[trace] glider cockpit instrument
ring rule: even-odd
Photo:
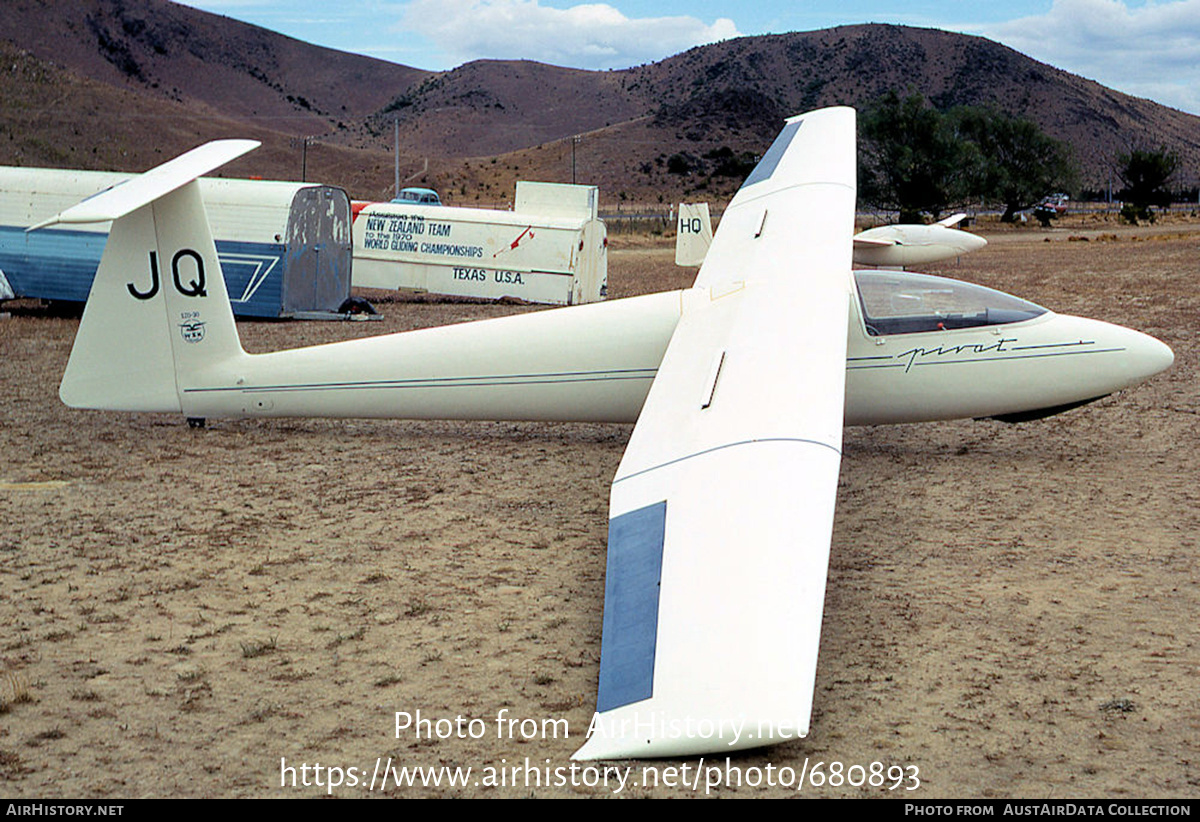
[[[765,745],[805,735],[809,727],[844,424],[870,424],[964,417],[1045,415],[1134,384],[1171,365],[1172,351],[1151,337],[1106,323],[1060,315],[1001,293],[958,282],[891,271],[851,273],[855,193],[855,114],[837,107],[792,118],[729,205],[692,289],[257,355],[242,350],[195,179],[257,146],[251,140],[210,143],[58,215],[45,224],[115,220],[61,386],[61,399],[73,407],[182,413],[190,417],[315,416],[508,420],[637,421],[612,486],[598,703],[589,738],[577,759],[672,756]],[[782,649],[771,626],[787,625],[794,644]]]

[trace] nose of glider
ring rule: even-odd
[[[1110,378],[1113,382],[1112,390],[1119,390],[1142,382],[1170,367],[1174,361],[1174,354],[1170,347],[1150,335],[1128,328],[1092,320],[1089,323],[1096,332],[1095,341],[1117,355],[1112,363]]]
[[[961,248],[961,253],[965,254],[979,250],[987,245],[987,241],[983,237],[963,231],[960,231],[956,233],[963,235],[957,239]]]
[[[1058,387],[1065,394],[1073,394],[1079,399],[1098,398],[1136,385],[1169,368],[1175,360],[1172,350],[1162,342],[1142,332],[1102,321],[1062,315],[1057,315],[1045,326],[1054,333],[1051,339],[1072,341],[1038,345],[1035,356],[1057,362],[1062,368],[1054,372]]]
[[[1141,332],[1129,331],[1133,338],[1129,345],[1133,366],[1138,373],[1137,380],[1144,380],[1169,368],[1174,363],[1174,355],[1172,349],[1164,343],[1157,339]]]

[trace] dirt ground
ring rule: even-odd
[[[618,774],[569,770],[594,708],[598,672],[609,486],[631,428],[613,425],[218,420],[197,431],[177,417],[72,411],[56,395],[78,320],[17,303],[0,333],[0,795],[31,798],[367,796],[612,796]],[[720,769],[720,797],[797,795],[762,783],[824,763],[823,770],[903,766],[902,785],[859,784],[867,769],[815,788],[809,779],[800,795],[867,797],[1195,797],[1200,795],[1200,560],[1200,476],[1197,378],[1200,232],[1180,224],[1134,229],[1082,224],[996,233],[980,253],[930,270],[998,287],[1060,311],[1113,321],[1152,333],[1175,348],[1176,365],[1147,384],[1061,416],[1017,426],[975,421],[846,430],[812,732],[806,740],[703,761]],[[259,351],[527,310],[516,306],[386,302],[378,323],[239,323],[247,349]],[[611,252],[610,279],[615,297],[689,283],[662,242],[623,243]],[[690,760],[635,763],[620,796],[702,796],[712,773]],[[366,786],[390,760],[392,767],[472,767],[465,787]],[[396,712],[419,712],[433,740],[396,730]],[[790,626],[764,625],[787,654]],[[664,783],[702,773],[696,788]]]

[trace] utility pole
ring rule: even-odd
[[[299,142],[302,148],[302,165],[301,182],[307,182],[307,150],[310,143],[315,143],[317,136],[306,136],[302,138],[292,138],[289,142],[290,146],[295,146]]]
[[[305,136],[302,140],[302,169],[301,182],[307,182],[307,150],[310,144],[315,144],[316,140],[316,136]]]
[[[394,117],[394,192],[393,197],[398,198],[400,190],[400,168],[399,145],[399,132],[398,117]]]
[[[572,173],[572,184],[576,184],[576,147],[582,140],[581,136],[577,135],[571,138]]]

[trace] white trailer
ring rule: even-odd
[[[526,302],[567,305],[603,300],[607,290],[607,240],[605,224],[597,217],[598,191],[597,187],[520,181],[517,185],[514,211],[506,211],[392,203],[355,204],[353,286],[490,299],[515,298]]]

